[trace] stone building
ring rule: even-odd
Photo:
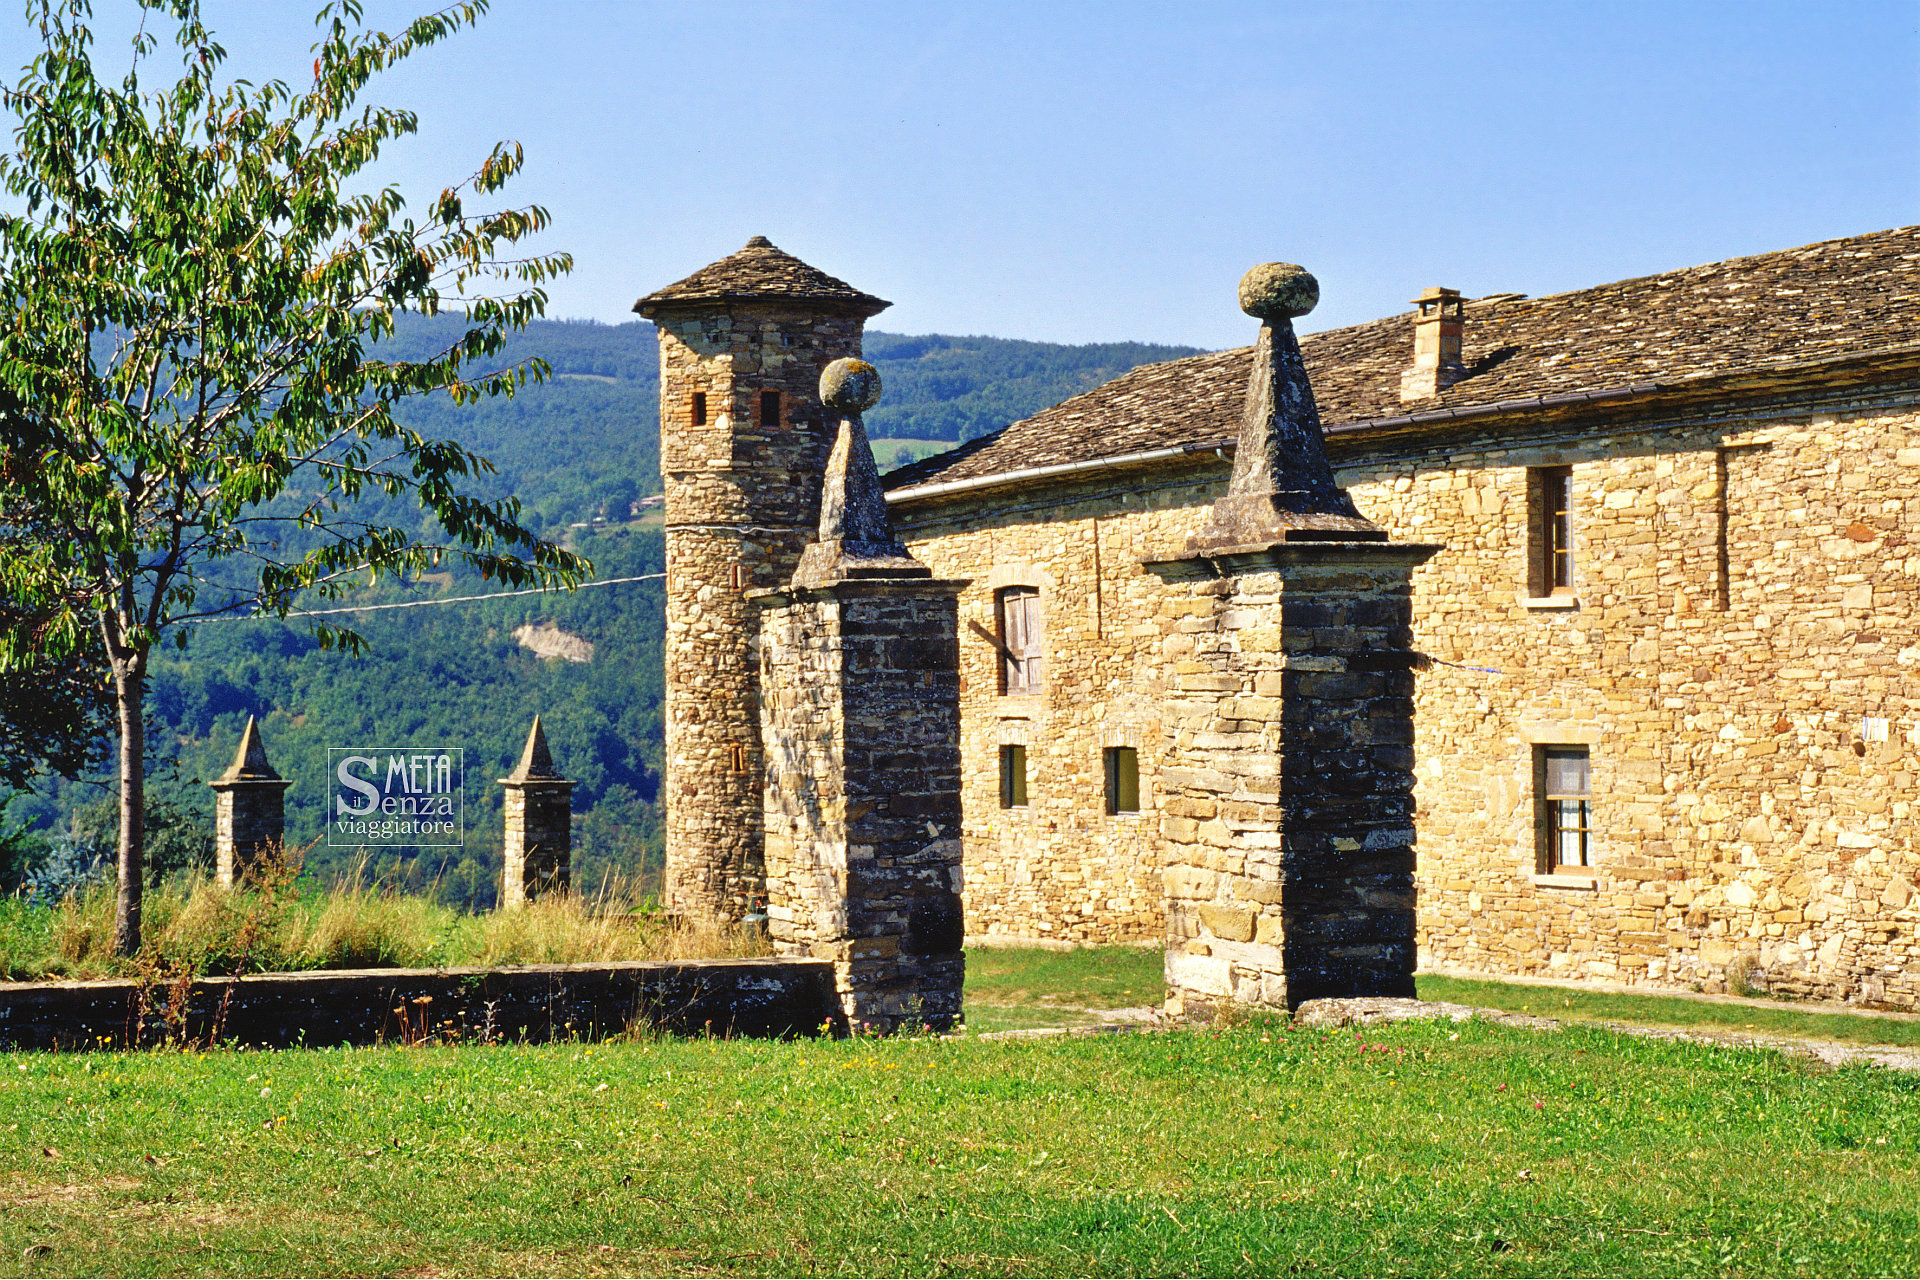
[[[890,304],[811,267],[756,236],[740,251],[641,299],[633,308],[656,324],[660,346],[661,470],[665,489],[667,586],[665,663],[667,904],[670,912],[740,919],[764,898],[762,751],[753,650],[759,620],[747,592],[786,586],[817,529],[821,486],[837,423],[826,420],[817,397],[821,373],[834,359],[860,356],[863,322]]]
[[[1890,1006],[1920,1005],[1920,853],[1911,822],[1920,758],[1920,552],[1907,539],[1920,507],[1920,228],[1909,227],[1536,299],[1425,289],[1408,314],[1301,339],[1336,472],[1363,514],[1398,541],[1444,546],[1412,579],[1413,642],[1434,662],[1417,680],[1418,932],[1427,966],[1719,989],[1740,984]],[[1182,668],[1168,648],[1194,606],[1151,563],[1182,557],[1227,489],[1252,353],[1243,348],[1142,368],[985,438],[886,477],[900,539],[938,578],[971,580],[959,599],[965,906],[970,936],[1088,942],[1157,940],[1189,885],[1168,874],[1173,850],[1208,829],[1244,837],[1233,815],[1193,807],[1187,761],[1168,758],[1170,706]]]
[[[1920,744],[1919,556],[1905,542],[1920,496],[1920,230],[1911,227],[1537,299],[1424,289],[1411,313],[1300,340],[1339,484],[1394,543],[1444,547],[1411,576],[1411,641],[1432,664],[1416,681],[1419,954],[1428,966],[1719,988],[1746,985],[1902,1007],[1920,1003],[1920,866],[1910,809]],[[1261,811],[1207,796],[1206,755],[1234,763],[1234,736],[1281,709],[1226,701],[1196,733],[1193,697],[1268,630],[1256,615],[1282,599],[1235,585],[1200,591],[1167,566],[1193,558],[1230,487],[1255,354],[1242,348],[1148,367],[886,479],[895,532],[937,580],[957,582],[965,930],[974,937],[1084,942],[1160,940],[1203,959],[1264,927],[1242,869],[1279,838]],[[668,518],[669,888],[676,909],[739,917],[766,891],[757,609],[749,593],[786,588],[814,531],[831,434],[815,391],[822,367],[858,351],[862,322],[886,305],[758,241],[637,306],[660,325]],[[1315,657],[1317,604],[1285,621],[1331,694],[1361,699],[1324,722],[1342,734],[1366,717],[1368,662],[1401,662],[1390,591],[1323,617],[1352,632]]]

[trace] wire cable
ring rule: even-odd
[[[475,595],[362,605],[317,610],[295,609],[289,611],[287,617],[312,617],[386,610],[452,605],[563,591],[567,588],[531,588]],[[664,579],[667,575],[661,572],[643,575],[597,580],[578,584],[571,590],[580,590]],[[206,618],[194,620],[199,623],[229,622],[267,620],[286,621],[285,617],[275,614],[255,614],[220,618]]]

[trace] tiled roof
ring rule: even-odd
[[[1323,424],[1329,428],[1417,413],[1478,408],[1506,402],[1753,372],[1920,345],[1920,227],[1908,227],[1654,275],[1537,299],[1495,295],[1466,307],[1463,358],[1469,376],[1436,396],[1405,403],[1399,398],[1400,375],[1412,360],[1412,313],[1301,337]],[[1252,348],[1241,348],[1141,367],[986,438],[888,474],[888,489],[966,479],[1231,438],[1237,433]]]
[[[789,299],[836,303],[870,316],[891,305],[813,267],[774,246],[763,236],[753,236],[741,250],[638,300],[633,310],[650,318],[661,305],[722,300],[768,300]]]

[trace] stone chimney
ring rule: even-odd
[[[1400,395],[1403,403],[1430,398],[1467,376],[1462,357],[1464,321],[1464,302],[1458,290],[1430,286],[1415,301],[1413,365],[1402,374]]]
[[[517,767],[498,783],[504,787],[504,868],[500,906],[514,909],[545,893],[566,891],[570,886],[571,818],[571,790],[575,783],[559,776],[548,747],[540,717],[536,715]]]
[[[255,719],[250,715],[233,762],[225,772],[209,784],[216,793],[216,880],[221,887],[230,888],[246,879],[268,847],[282,843],[284,831],[284,793],[292,784],[277,774],[268,761]]]

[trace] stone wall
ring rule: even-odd
[[[972,578],[958,601],[967,932],[975,936],[1094,943],[1159,941],[1165,924],[1161,905],[1163,852],[1153,786],[1162,762],[1163,668],[1158,614],[1167,588],[1140,561],[1181,555],[1227,476],[1225,463],[1206,455],[1178,470],[1138,471],[1049,488],[1044,495],[1004,490],[957,497],[932,510],[895,509],[896,526],[908,547],[940,577]],[[1010,585],[1038,587],[1045,619],[1046,676],[1039,696],[1002,696],[995,596]],[[1138,750],[1141,811],[1106,813],[1103,751],[1121,746]],[[1000,808],[999,747],[1018,743],[1026,748],[1029,805]]]
[[[113,1049],[182,1042],[273,1048],[429,1042],[591,1040],[646,1029],[679,1034],[778,1036],[818,1034],[837,1016],[830,965],[804,958],[524,966],[512,969],[356,970],[198,978],[184,985],[127,981],[0,983],[0,1050]]]
[[[1398,540],[1446,544],[1414,578],[1414,644],[1442,663],[1417,679],[1419,915],[1424,962],[1470,969],[1722,989],[1734,978],[1777,990],[1909,1008],[1920,1002],[1920,851],[1911,832],[1913,786],[1920,773],[1920,556],[1905,539],[1920,510],[1920,421],[1908,392],[1845,401],[1717,404],[1671,420],[1537,414],[1476,436],[1460,428],[1420,438],[1329,434],[1329,452],[1362,511]],[[895,505],[894,518],[911,550],[939,575],[974,579],[960,604],[968,932],[1089,942],[1157,940],[1162,932],[1157,743],[1165,688],[1156,664],[1160,585],[1139,562],[1176,557],[1225,485],[1225,465],[1200,460]],[[1596,863],[1591,886],[1537,879],[1534,749],[1562,742],[1591,750]],[[1527,468],[1571,466],[1577,563],[1574,596],[1529,606]],[[1039,586],[1046,607],[1048,687],[1036,700],[998,696],[992,592],[1015,583]],[[1101,748],[1139,742],[1143,813],[1115,818],[1103,812]],[[1006,740],[1028,744],[1030,807],[999,808],[996,754]]]
[[[1168,758],[1158,777],[1165,853],[1166,973],[1169,1013],[1204,1014],[1224,1003],[1286,1009],[1325,995],[1414,996],[1415,928],[1410,574],[1435,548],[1377,543],[1280,544],[1262,552],[1154,565],[1169,583],[1160,614],[1166,660]]]
[[[288,783],[231,783],[216,788],[215,827],[216,882],[229,888],[246,881],[264,855],[282,844],[284,833],[284,792]]]
[[[516,906],[553,892],[567,892],[571,887],[571,782],[532,781],[506,784],[503,790],[503,859],[502,906]]]
[[[1415,580],[1416,642],[1449,665],[1421,677],[1417,718],[1422,866],[1420,912],[1425,963],[1481,970],[1723,989],[1737,979],[1774,991],[1908,1007],[1920,1002],[1920,853],[1910,824],[1914,782],[1920,775],[1920,559],[1905,534],[1920,511],[1920,419],[1909,406],[1861,407],[1564,433],[1561,439],[1467,438],[1337,459],[1360,507],[1397,536],[1445,542],[1448,550]],[[1534,748],[1547,744],[1585,744],[1591,754],[1596,866],[1590,883],[1541,876],[1535,862]],[[1577,530],[1573,599],[1528,603],[1527,467],[1570,465]]]
[[[785,584],[816,529],[821,478],[833,435],[816,399],[820,372],[832,359],[860,354],[863,319],[797,304],[705,302],[691,312],[665,308],[655,317],[660,341],[662,472],[666,498],[666,829],[669,911],[735,920],[751,911],[762,891],[761,754],[751,643],[758,620],[744,593]],[[761,395],[770,391],[782,397],[778,425],[761,426]],[[705,395],[706,424],[694,425],[692,396]]]

